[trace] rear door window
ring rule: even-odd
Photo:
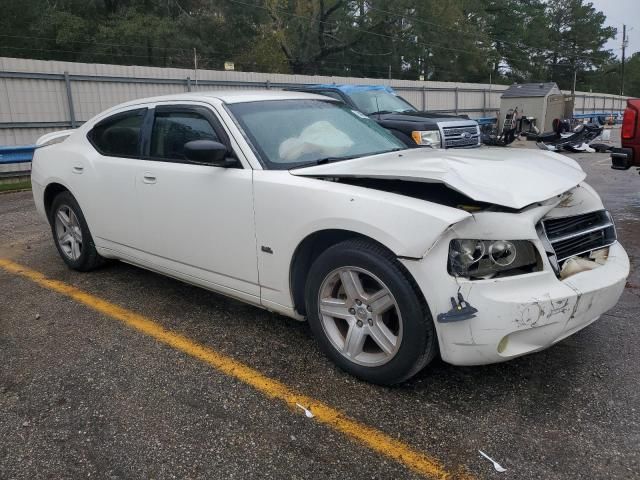
[[[129,157],[138,157],[140,154],[140,138],[142,126],[146,109],[138,109],[117,114],[99,122],[88,134],[88,139],[97,151],[106,156]]]

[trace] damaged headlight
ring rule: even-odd
[[[411,134],[412,138],[416,144],[426,146],[430,146],[438,149],[441,145],[441,139],[440,132],[436,130],[437,131],[412,131]]]
[[[521,240],[487,240],[457,239],[450,242],[448,269],[449,273],[455,276],[471,278],[490,278],[499,274],[507,273],[511,275],[540,270],[540,262],[537,250],[532,242]]]

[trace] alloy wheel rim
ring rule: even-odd
[[[371,367],[384,365],[396,355],[401,345],[403,329],[402,317],[397,303],[389,288],[377,277],[370,272],[359,267],[350,266],[338,268],[327,275],[321,285],[318,297],[319,315],[324,332],[335,349],[351,362],[364,366]]]
[[[79,220],[72,208],[67,205],[61,205],[57,210],[55,216],[55,227],[58,243],[65,256],[74,261],[78,260],[82,253],[82,248],[83,244],[82,233]]]

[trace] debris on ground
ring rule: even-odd
[[[550,132],[539,135],[536,145],[543,150],[558,151],[564,150],[574,152],[587,152],[592,153],[597,150],[589,145],[591,142],[601,135],[604,128],[592,123],[585,123],[577,126],[571,131],[564,131],[564,128],[557,128],[555,132]],[[564,122],[559,124],[563,126]]]
[[[496,471],[501,473],[506,471],[506,469],[504,468],[498,463],[482,451],[479,450],[479,453],[488,460],[493,463],[494,468]]]
[[[296,403],[296,406],[304,411],[306,417],[308,418],[312,418],[315,416],[309,409],[298,403]]]

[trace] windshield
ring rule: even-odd
[[[400,112],[416,112],[416,108],[400,97],[383,90],[365,90],[348,94],[359,110],[368,115],[383,112],[395,113]]]
[[[227,106],[236,119],[259,154],[265,166],[271,169],[287,169],[329,161],[335,161],[398,150],[407,148],[404,144],[374,121],[342,104],[334,101],[311,100],[276,100],[231,104]]]

